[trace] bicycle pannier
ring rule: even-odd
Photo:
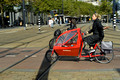
[[[112,41],[102,41],[101,43],[101,47],[104,52],[109,53],[113,51],[113,45]]]

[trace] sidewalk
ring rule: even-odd
[[[27,25],[26,27],[22,26],[17,26],[5,28],[0,28],[0,31],[7,30],[22,30],[26,29],[27,30],[33,27],[39,27],[39,25]],[[42,25],[40,26],[41,28],[45,27],[49,27],[49,25]],[[55,24],[54,27],[57,26],[59,26],[59,24]],[[65,25],[67,24],[61,24],[61,26]]]
[[[49,75],[50,73],[48,80],[120,80],[120,73],[116,71],[101,71],[103,70],[99,71],[82,71],[76,70],[74,71],[50,71]]]

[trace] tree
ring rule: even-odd
[[[112,14],[112,6],[111,2],[109,2],[106,0],[104,2],[103,0],[99,8],[99,11],[101,15],[107,15]],[[108,15],[107,17],[107,23],[108,21]]]
[[[33,0],[33,8],[35,9],[35,13],[38,13],[40,11],[46,13],[48,13],[52,10],[58,10],[59,12],[62,11],[62,1],[63,1],[64,9],[64,13],[65,15],[76,16],[85,15],[89,15],[90,13],[91,11],[91,13],[95,12],[95,9],[99,7],[97,7],[89,3],[87,3],[76,0]]]
[[[34,0],[33,5],[33,6],[35,9],[35,13],[38,13],[39,11],[47,13],[51,11],[51,10],[55,10],[56,9],[57,10],[62,9],[62,5],[61,7],[62,3],[62,0]]]
[[[66,12],[63,12],[67,15],[74,16],[86,15],[89,15],[95,12],[95,10],[98,10],[98,6],[95,6],[89,3],[79,1],[71,0],[66,0],[64,3],[65,7],[64,5],[64,11]]]
[[[21,0],[0,0],[0,8],[2,20],[2,27],[4,27],[4,14],[3,16],[4,11],[9,10],[13,11],[13,6],[21,2]]]
[[[101,14],[106,14],[106,15],[110,13],[112,13],[112,6],[110,2],[108,2],[105,0],[106,1],[102,1],[101,6],[100,4],[99,10]]]

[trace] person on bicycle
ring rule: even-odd
[[[110,27],[105,27],[102,25],[100,20],[101,16],[97,13],[93,14],[92,18],[94,22],[93,23],[92,29],[84,33],[86,34],[90,33],[88,34],[93,33],[93,35],[88,36],[83,39],[86,43],[87,42],[90,47],[90,51],[87,53],[95,52],[95,51],[94,47],[96,43],[103,40],[104,36],[104,31],[103,30],[108,28]]]
[[[71,30],[77,28],[76,24],[76,20],[74,19],[70,19],[69,23],[70,21],[70,28],[67,28],[67,30]]]

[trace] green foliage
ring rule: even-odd
[[[15,5],[20,3],[22,1],[20,0],[0,0],[0,9],[3,9],[3,11],[14,11],[13,9],[13,5],[14,7]]]
[[[64,14],[67,15],[74,16],[87,15],[91,15],[96,12],[100,13],[101,14],[105,14],[112,13],[112,8],[111,1],[113,0],[100,0],[102,1],[100,6],[95,6],[89,3],[87,3],[75,0],[29,0],[25,0],[25,2],[29,1],[31,3],[28,5],[26,5],[26,9],[29,11],[31,11],[31,10],[35,12],[36,13],[38,13],[40,11],[45,13],[49,13],[52,10],[59,10],[57,11],[61,10],[62,12],[62,1],[63,1],[64,10]],[[0,0],[0,7],[1,9],[1,5],[4,9],[2,10],[7,11],[13,11],[13,6],[17,6],[22,5],[22,0]]]
[[[56,9],[57,10],[63,8],[61,6],[62,2],[61,1],[63,0],[34,0],[33,4],[33,8],[34,7],[36,12],[42,11],[40,12],[47,12],[45,13],[50,12],[50,10],[55,10]]]
[[[92,4],[79,1],[69,0],[65,1],[64,2],[64,6],[65,4],[64,9],[65,12],[63,12],[67,15],[74,16],[86,15],[90,15],[96,11],[97,10],[99,10],[97,8],[99,7],[92,5]]]
[[[104,2],[103,0],[99,8],[99,12],[103,15],[108,15],[106,14],[112,13],[112,7],[111,2],[107,2],[106,0]]]
[[[98,7],[95,6],[91,4],[79,1],[71,0],[63,0],[64,12],[65,15],[75,16],[86,15],[90,15],[90,14],[95,12],[96,11]],[[40,12],[39,11],[43,12],[48,13],[52,10],[59,10],[57,11],[61,10],[62,13],[62,0],[34,0],[33,5],[34,8],[36,13]]]
[[[13,8],[13,6],[20,3],[22,1],[20,0],[0,0],[0,9],[2,20],[2,25],[4,28],[4,18],[3,17],[5,16],[2,14],[6,11],[10,12],[11,10],[11,12],[14,11]]]
[[[112,2],[114,0],[101,0],[101,2],[105,1]]]

